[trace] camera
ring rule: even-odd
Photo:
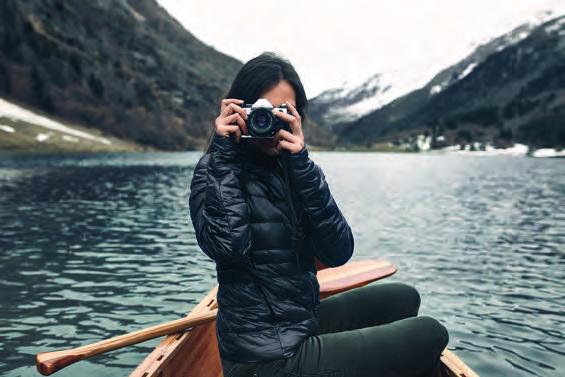
[[[280,129],[284,129],[292,133],[290,123],[286,122],[272,113],[273,110],[283,112],[289,114],[286,104],[282,104],[280,107],[274,108],[272,104],[265,98],[261,98],[252,104],[244,104],[240,105],[246,112],[248,116],[246,123],[248,131],[248,135],[241,135],[242,138],[272,138]]]

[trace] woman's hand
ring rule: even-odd
[[[221,108],[219,116],[215,119],[215,133],[228,138],[230,133],[235,134],[236,141],[239,143],[243,131],[246,135],[248,132],[245,120],[247,120],[247,114],[245,110],[237,105],[245,102],[239,99],[223,99],[221,103]]]
[[[283,120],[289,123],[292,131],[292,133],[282,129],[278,131],[276,135],[279,139],[279,143],[277,145],[277,150],[281,150],[284,149],[289,151],[290,153],[295,154],[301,151],[305,145],[303,136],[301,118],[295,107],[289,102],[285,102],[292,115],[287,114],[279,111],[273,111],[274,114]]]

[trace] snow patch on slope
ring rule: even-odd
[[[7,133],[14,133],[15,131],[16,130],[12,127],[7,125],[0,125],[0,130],[1,130]]]
[[[561,31],[564,27],[565,29],[565,16],[561,18],[552,23],[545,27],[545,31],[549,33],[553,33],[557,31]]]
[[[52,135],[52,133],[39,133],[38,135],[37,133],[36,140],[41,143],[49,139]]]
[[[112,142],[105,138],[93,135],[89,133],[72,128],[61,123],[47,118],[43,116],[2,99],[0,99],[0,117],[4,117],[14,121],[22,121],[52,130],[63,133],[70,137],[80,138],[108,145]]]
[[[459,74],[458,79],[459,80],[463,79],[465,77],[471,73],[478,64],[478,62],[472,62]]]

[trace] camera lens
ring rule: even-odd
[[[257,136],[269,136],[272,132],[273,117],[269,109],[260,108],[252,111],[250,115],[249,122],[249,130],[250,134]]]
[[[255,118],[256,124],[259,128],[263,128],[267,125],[268,119],[265,115],[259,115]]]

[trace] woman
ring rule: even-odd
[[[305,92],[297,73],[289,62],[271,53],[264,53],[248,62],[241,68],[221,105],[206,153],[200,159],[193,174],[189,204],[197,240],[204,253],[216,262],[218,289],[217,339],[225,377],[252,376],[428,376],[438,366],[440,353],[448,343],[448,332],[432,317],[417,316],[421,297],[413,287],[400,283],[374,283],[320,300],[315,259],[332,268],[345,264],[353,254],[354,241],[351,229],[332,196],[321,168],[310,159],[302,131],[307,103]],[[290,125],[292,132],[281,130],[271,139],[240,138],[247,133],[246,113],[239,105],[265,97],[275,108],[286,102],[291,114],[273,112]]]

